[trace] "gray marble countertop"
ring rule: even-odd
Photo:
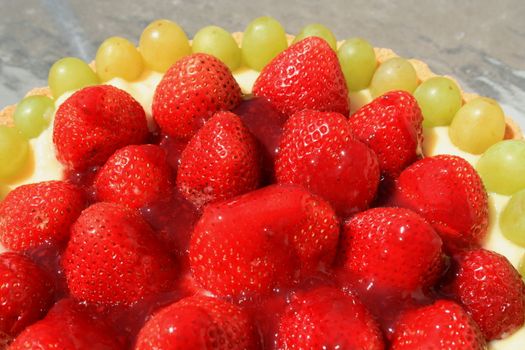
[[[357,0],[351,1],[338,0],[309,2],[293,0],[249,1],[186,1],[180,0],[118,1],[46,0],[0,0],[2,15],[0,26],[0,106],[16,103],[31,88],[46,85],[48,69],[54,61],[64,56],[76,56],[88,61],[94,58],[97,47],[107,36],[120,35],[137,42],[143,28],[151,21],[158,18],[167,18],[178,22],[191,37],[200,27],[211,24],[219,25],[230,31],[242,31],[253,17],[269,15],[279,19],[289,33],[297,33],[303,25],[314,22],[323,23],[333,30],[339,40],[355,36],[364,37],[377,47],[390,47],[402,56],[418,58],[428,63],[435,73],[455,76],[464,90],[495,98],[503,105],[505,112],[525,127],[525,0],[473,1],[446,1],[442,0],[420,1]]]

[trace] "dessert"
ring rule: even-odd
[[[423,63],[398,57],[390,50],[373,48],[360,38],[346,41],[334,52],[335,41],[326,26],[308,25],[290,47],[282,25],[269,17],[253,20],[243,35],[230,36],[218,27],[204,28],[190,45],[183,31],[173,22],[162,20],[151,23],[140,38],[139,50],[123,38],[111,37],[100,46],[93,69],[78,59],[64,58],[50,70],[49,88],[36,92],[46,96],[3,111],[1,119],[17,128],[0,127],[1,178],[7,195],[0,205],[0,242],[13,252],[1,254],[3,260],[25,258],[53,282],[54,307],[44,298],[25,323],[16,328],[8,319],[18,304],[9,293],[13,277],[8,273],[0,275],[0,296],[13,305],[9,314],[0,314],[0,338],[14,349],[26,347],[170,349],[172,345],[216,349],[296,349],[320,347],[411,349],[421,347],[513,349],[524,340],[525,287],[517,269],[523,254],[523,188],[520,166],[525,144],[516,140],[521,134],[493,100],[463,94],[452,80],[433,75]],[[19,269],[19,283],[39,291],[43,280],[31,280],[30,269]],[[49,96],[55,99],[56,112],[49,118]],[[443,326],[455,330],[446,334],[435,331]],[[499,175],[504,170],[518,176]]]

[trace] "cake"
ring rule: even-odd
[[[3,176],[0,190],[10,192],[0,206],[0,241],[12,251],[1,254],[0,267],[6,272],[0,292],[10,308],[0,316],[0,336],[15,349],[40,345],[77,349],[93,348],[92,338],[101,349],[167,349],[171,346],[240,349],[278,348],[417,349],[425,347],[515,349],[525,342],[525,287],[517,270],[525,251],[521,204],[525,186],[507,169],[518,162],[503,165],[496,161],[516,143],[517,152],[524,147],[519,127],[492,100],[458,90],[454,79],[438,77],[421,60],[400,58],[391,49],[373,48],[361,38],[339,43],[325,27],[312,24],[294,39],[273,18],[254,19],[244,33],[230,34],[215,26],[202,29],[191,44],[173,21],[155,21],[145,29],[138,50],[125,39],[113,37],[103,43],[90,67],[72,59],[51,69],[50,87],[33,89],[28,95],[54,97],[55,110],[49,125],[24,124],[24,112],[12,105],[0,111],[0,124],[16,125],[28,141],[21,165],[14,164],[18,149],[12,151],[14,172]],[[446,84],[453,111],[443,113],[431,98]],[[15,274],[27,293],[21,302],[9,294]],[[68,65],[82,78],[81,87],[65,79]],[[163,33],[177,44],[161,51]],[[347,62],[362,64],[359,71]],[[434,329],[449,328],[447,335]],[[475,123],[485,117],[483,128]]]

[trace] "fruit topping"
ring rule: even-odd
[[[153,315],[144,326],[138,336],[135,350],[174,349],[199,349],[232,350],[258,349],[255,329],[249,317],[243,309],[228,302],[205,296],[192,296],[171,304]]]
[[[440,235],[447,249],[453,251],[470,247],[479,247],[487,232],[488,222],[488,205],[487,194],[479,176],[473,167],[465,160],[457,156],[445,155],[439,155],[420,160],[410,166],[403,171],[397,180],[392,201],[396,205],[414,210],[424,217]]]
[[[524,323],[525,311],[525,285],[520,275],[505,257],[494,252],[483,249],[478,249],[459,253],[455,258],[457,266],[453,266],[452,272],[453,278],[445,289],[469,312],[480,328],[487,340],[499,339],[513,332]]]
[[[12,337],[16,336],[20,332],[29,325],[43,317],[52,304],[53,298],[53,289],[51,280],[47,274],[37,265],[28,258],[17,253],[11,252],[0,254],[0,299],[1,303],[0,314],[0,339],[2,334]]]
[[[101,165],[117,150],[127,145],[144,143],[148,135],[147,123],[145,113],[141,105],[126,92],[109,85],[88,87],[76,92],[61,105],[56,112],[53,134],[53,141],[56,147],[58,160],[65,165],[79,170],[83,170],[91,166]]]
[[[208,26],[199,30],[194,36],[192,44],[192,53],[205,53],[216,57],[226,64],[231,71],[233,71],[240,67],[241,63],[241,50],[231,34],[222,28],[217,26]]]
[[[455,115],[450,125],[449,132],[449,136],[453,144],[462,150],[474,154],[481,154],[491,146],[499,141],[503,140],[505,133],[505,119],[503,111],[497,102],[491,99],[482,97],[479,97],[468,102],[459,109]]]
[[[462,97],[458,85],[452,80],[445,77],[432,77],[421,83],[413,93],[421,109],[424,118],[423,125],[427,127],[444,126],[449,125],[462,104]]]
[[[241,49],[243,63],[255,70],[260,71],[278,54],[287,48],[288,44],[285,30],[279,22],[273,18],[267,16],[263,16],[255,19],[249,23],[244,32]]]
[[[483,350],[487,348],[486,342],[477,325],[461,306],[451,301],[445,300],[438,300],[431,305],[407,311],[400,316],[395,327],[395,331],[391,341],[391,350],[443,349],[470,350]]]
[[[383,176],[394,179],[409,165],[415,161],[420,155],[423,138],[422,125],[422,117],[420,109],[414,97],[405,91],[393,91],[382,95],[360,109],[350,117],[349,121],[351,129],[360,141],[364,142],[376,153]]]
[[[169,290],[173,285],[176,274],[174,262],[156,236],[151,228],[138,213],[119,204],[99,202],[84,210],[71,229],[71,237],[62,258],[62,263],[67,279],[68,286],[73,297],[81,301],[111,305],[116,304],[129,305],[149,295]]]
[[[340,47],[337,54],[346,82],[347,86],[350,91],[357,91],[367,88],[370,84],[373,75],[377,66],[376,56],[373,48],[366,40],[359,38],[352,38],[345,41]]]
[[[119,203],[134,208],[139,208],[168,196],[172,188],[171,171],[167,161],[166,151],[158,146],[154,145],[133,145],[122,148],[112,155],[105,164],[99,171],[96,177],[94,184],[97,200],[101,201]]]
[[[395,57],[387,60],[380,64],[373,76],[370,85],[370,90],[372,97],[376,98],[385,93],[394,90],[403,90],[412,93],[416,89],[418,82],[416,71],[409,61],[400,57]]]
[[[139,50],[147,67],[155,71],[162,72],[166,71],[177,61],[183,57],[191,54],[191,50],[188,38],[183,30],[177,23],[165,19],[161,19],[152,22],[145,28],[141,35],[139,45]]]
[[[328,203],[299,187],[274,185],[223,202],[206,206],[201,218],[195,227],[191,240],[189,255],[192,273],[197,281],[205,288],[218,295],[229,296],[240,299],[264,294],[275,288],[290,285],[293,279],[317,270],[324,270],[331,265],[334,258],[339,235],[339,225],[334,213]]]
[[[330,202],[339,215],[345,217],[356,212],[366,209],[374,198],[379,180],[379,169],[376,156],[373,151],[357,139],[351,131],[346,118],[338,113],[306,110],[297,113],[290,117],[285,125],[275,165],[276,176],[278,183],[287,183],[301,185]]]
[[[52,99],[46,96],[28,96],[19,102],[13,115],[15,126],[26,138],[34,138],[40,135],[42,131],[47,128],[53,115],[54,109],[54,103]]]
[[[84,206],[84,199],[80,189],[68,183],[61,181],[50,181],[20,186],[10,192],[0,204],[0,241],[6,248],[16,251],[21,251],[37,247],[45,243],[57,244],[65,241],[69,236],[69,229],[72,223],[76,220]]]
[[[29,143],[19,132],[16,128],[0,125],[0,179],[7,179],[14,176],[20,172],[28,162],[29,154]]]
[[[257,188],[260,182],[261,172],[259,163],[260,159],[255,139],[246,128],[238,116],[230,112],[216,112],[193,137],[183,151],[177,177],[177,187],[184,196],[198,207],[210,202],[226,199],[251,191]]]
[[[100,82],[98,77],[88,64],[80,59],[73,57],[65,57],[55,62],[50,69],[48,77],[48,84],[52,94],[55,99],[58,99],[63,93],[80,89],[85,87],[99,84]]]
[[[325,40],[329,44],[331,48],[335,51],[337,50],[337,41],[335,35],[325,26],[321,24],[317,23],[313,23],[306,26],[302,28],[298,35],[296,35],[292,43],[296,43],[308,37],[312,37],[313,36],[321,38]]]
[[[482,178],[487,190],[501,194],[510,195],[521,190],[525,189],[525,141],[521,140],[506,140],[497,143],[490,147],[481,157],[476,164],[476,168]]]
[[[349,112],[348,89],[335,52],[330,47],[326,41],[317,37],[309,37],[291,46],[276,57],[262,70],[253,87],[253,95],[267,98],[280,112],[288,116],[305,109],[336,112],[348,116]]]
[[[218,59],[210,55],[199,53],[185,57],[175,63],[166,73],[157,87],[154,95],[152,109],[154,118],[163,132],[173,137],[181,139],[190,139],[203,124],[216,112],[222,110],[230,110],[236,107],[241,101],[241,90],[227,66]]]
[[[104,82],[112,79],[116,77],[131,81],[138,79],[142,73],[144,67],[144,63],[141,55],[133,43],[122,37],[110,37],[103,42],[98,49],[95,60],[96,70],[98,77]]]
[[[292,297],[292,301],[281,318],[278,334],[278,349],[342,349],[355,350],[359,349],[380,350],[385,349],[382,335],[378,325],[366,308],[357,297],[351,294],[346,294],[337,289],[329,287],[322,287],[306,292],[299,292]]]
[[[514,194],[510,199],[501,213],[499,220],[499,226],[504,236],[515,244],[525,247],[525,190],[522,190]]]

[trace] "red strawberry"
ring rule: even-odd
[[[377,291],[385,291],[391,295],[409,294],[420,289],[425,289],[431,286],[438,278],[443,267],[442,242],[439,236],[427,222],[417,214],[409,210],[401,208],[375,208],[359,213],[353,217],[345,224],[341,246],[341,258],[344,269],[351,272],[354,277],[367,285],[372,284]]]
[[[349,116],[349,103],[347,86],[336,53],[330,47],[326,41],[317,37],[309,37],[291,46],[277,56],[262,70],[253,87],[253,95],[267,98],[282,113],[289,116],[304,109],[337,112]]]
[[[360,302],[358,298],[350,294],[346,294],[334,288],[322,287],[314,290],[296,295],[281,318],[278,336],[279,349],[339,349],[358,350],[362,349],[377,350],[385,349],[385,347],[380,329],[364,305]]]
[[[0,299],[1,303],[0,312],[0,334],[5,334],[11,336],[15,336],[26,327],[32,323],[43,317],[52,303],[53,293],[53,289],[51,281],[48,275],[38,266],[26,257],[17,253],[4,253],[0,255]]]
[[[110,304],[131,304],[151,294],[166,291],[171,287],[175,273],[174,262],[154,235],[153,231],[140,215],[133,210],[117,204],[101,202],[93,205],[82,212],[80,216],[71,229],[71,238],[62,258],[62,262],[70,291],[73,296],[79,300],[95,303]]]
[[[227,66],[215,57],[202,53],[198,53],[183,58],[175,63],[165,74],[154,94],[152,108],[153,117],[164,133],[176,138],[185,139],[191,138],[200,127],[216,112],[222,110],[230,110],[236,107],[241,101],[241,90]]]
[[[54,125],[53,140],[56,147],[58,160],[68,166],[78,170],[82,170],[88,167],[102,164],[117,150],[129,144],[139,144],[145,142],[148,135],[147,123],[145,113],[141,105],[126,92],[110,85],[90,86],[76,92],[63,103],[57,110]]]
[[[376,155],[366,145],[355,138],[348,125],[345,117],[338,113],[310,111],[306,110],[295,114],[286,122],[281,141],[280,148],[276,161],[276,176],[279,183],[289,183],[301,185],[330,202],[339,215],[344,216],[366,209],[375,196],[379,180],[379,169]]]
[[[260,181],[260,167],[257,146],[253,137],[236,115],[230,112],[218,112],[198,131],[190,141],[182,154],[181,161],[177,176],[177,187],[183,195],[197,206],[201,206],[209,202],[233,197],[255,189]]]
[[[161,199],[169,193],[171,189],[171,171],[167,161],[166,151],[155,145],[133,145],[122,148],[112,155],[98,173],[94,183],[96,192],[97,200],[123,204],[133,208],[137,208]]]
[[[54,244],[64,242],[69,236],[69,228],[79,215],[84,206],[84,200],[81,190],[75,186],[62,181],[50,181],[20,186],[9,193],[5,199],[0,204],[0,242],[8,249],[19,251],[26,250],[50,242]]]
[[[487,348],[485,340],[478,326],[466,312],[457,304],[451,301],[443,300],[438,300],[434,304],[405,312],[398,319],[392,339],[391,350],[398,350],[443,349],[468,350],[482,350]]]
[[[452,281],[445,289],[452,294],[457,301],[461,303],[480,327],[486,339],[491,340],[501,338],[515,331],[524,324],[525,310],[525,285],[520,275],[505,257],[494,252],[483,249],[478,249],[470,251],[463,252],[455,257],[457,264]]]
[[[382,173],[392,179],[397,177],[403,169],[415,161],[421,153],[421,147],[423,139],[422,126],[423,117],[416,100],[410,93],[403,91],[391,91],[377,98],[370,103],[362,107],[350,117],[349,122],[352,130],[359,140],[365,143],[377,154]]]
[[[167,349],[185,349],[244,350],[257,348],[256,334],[250,319],[242,309],[227,302],[204,296],[193,296],[181,300],[157,312],[145,325],[139,333],[135,349],[140,350]]]
[[[64,299],[55,305],[44,319],[25,329],[15,340],[8,349],[13,350],[25,350],[29,349],[48,350],[53,350],[57,349],[66,350],[116,350],[123,349],[122,344],[118,341],[116,336],[102,320],[98,319],[82,307],[70,299]]]
[[[195,228],[191,239],[189,257],[193,275],[200,284],[217,295],[240,298],[263,294],[281,285],[288,285],[293,278],[305,273],[329,266],[334,257],[339,234],[339,226],[334,213],[329,204],[298,187],[273,185],[224,202],[206,206],[203,214]]]
[[[415,163],[403,171],[399,177],[396,185],[392,201],[395,205],[412,209],[424,217],[436,230],[441,236],[446,246],[450,251],[480,245],[486,234],[488,226],[488,206],[487,195],[482,182],[475,169],[465,160],[459,157],[448,155],[440,155],[433,157],[425,158]]]

